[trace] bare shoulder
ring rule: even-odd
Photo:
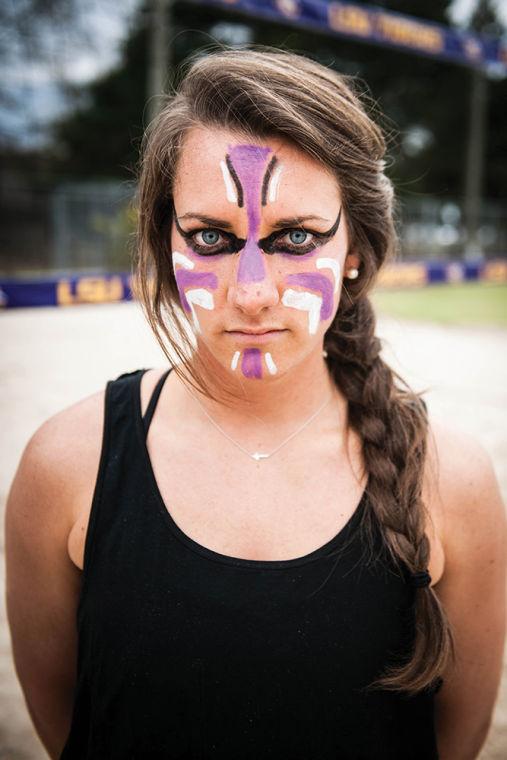
[[[91,502],[99,467],[104,427],[105,388],[78,401],[53,415],[41,424],[29,439],[22,456],[17,474],[37,483],[38,487],[43,487],[45,492],[53,496],[55,505],[59,505],[60,515],[73,524]],[[143,410],[146,406],[147,399],[163,370],[154,369],[146,371],[142,382]]]
[[[506,626],[507,525],[505,509],[491,457],[484,447],[473,435],[435,419],[430,419],[425,503],[431,505],[432,515],[439,527],[444,557],[444,568],[434,590],[445,613],[452,634],[454,655],[443,671],[443,685],[436,698],[436,724],[439,737],[439,750],[447,757],[477,757],[489,729],[501,679]],[[467,726],[467,730],[456,732],[456,726]]]
[[[25,484],[44,496],[43,500],[39,499],[34,507],[49,510],[54,517],[58,517],[58,524],[70,526],[75,521],[82,494],[90,485],[98,468],[101,446],[103,426],[104,389],[82,399],[48,418],[34,432],[26,445],[20,460],[13,485],[19,490]]]
[[[102,430],[104,390],[91,395],[52,416],[36,429],[23,450],[8,496],[5,515],[6,606],[16,670],[32,715],[42,720],[45,715],[55,725],[66,722],[74,691],[76,654],[78,646],[75,619],[81,586],[81,574],[69,554],[68,541],[84,491],[92,490],[100,453]]]
[[[99,468],[103,442],[105,393],[105,388],[82,399],[47,419],[34,433],[26,446],[18,471],[18,477],[25,482],[35,482],[39,493],[45,493],[44,501],[38,500],[38,507],[45,510],[42,516],[48,530],[58,531],[59,536],[54,536],[55,541],[64,542],[66,551],[75,566],[82,570],[84,546]],[[144,373],[141,386],[142,408],[143,413],[153,388],[164,370],[150,369]]]
[[[472,561],[471,551],[475,550],[478,558],[480,551],[499,551],[498,542],[505,542],[506,526],[505,509],[491,456],[480,442],[473,435],[452,426],[438,418],[431,416],[428,439],[428,452],[425,474],[425,503],[429,505],[432,520],[437,529],[444,551],[447,574],[455,563],[459,565],[466,553]]]

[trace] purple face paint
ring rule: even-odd
[[[283,251],[277,252],[277,255],[290,260],[299,262],[313,258],[317,254],[322,254],[322,248],[318,247],[304,254],[296,254],[284,252]]]
[[[237,278],[238,282],[261,282],[265,276],[265,269],[262,253],[257,244],[257,239],[260,220],[261,199],[264,173],[268,156],[272,152],[270,148],[253,145],[238,145],[230,148],[229,157],[245,196],[248,223],[247,242],[240,255]]]
[[[206,262],[206,264],[210,264],[210,260],[214,262],[222,260],[230,255],[230,253],[221,253],[213,254],[213,256],[206,256],[194,250],[188,245],[185,250],[185,255],[195,262],[200,263]]]
[[[330,280],[324,275],[316,273],[289,274],[286,278],[286,283],[300,286],[306,289],[318,292],[322,298],[322,302],[320,316],[321,320],[327,319],[332,315],[334,303],[333,293],[334,287]]]
[[[256,348],[246,348],[243,353],[241,367],[242,372],[245,377],[260,379],[262,376],[262,372],[261,351]]]
[[[190,287],[195,288],[200,287],[204,287],[212,289],[216,289],[218,285],[218,281],[216,275],[210,272],[193,272],[179,267],[175,272],[175,276],[182,306],[186,312],[190,313],[191,309],[185,295],[185,289]]]

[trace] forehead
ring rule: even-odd
[[[290,202],[301,200],[307,202],[309,196],[319,203],[330,203],[334,207],[340,200],[340,193],[337,181],[329,169],[313,159],[288,141],[278,136],[259,139],[221,129],[196,127],[187,132],[180,151],[173,189],[175,198],[185,201],[212,201],[219,202],[225,199],[225,191],[221,164],[228,155],[234,156],[238,146],[252,146],[251,150],[242,152],[248,162],[264,162],[260,157],[265,157],[267,163],[273,156],[281,168],[278,201],[280,207]]]

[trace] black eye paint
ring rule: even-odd
[[[276,156],[273,156],[267,168],[263,179],[261,196],[261,200],[262,206],[265,206],[267,202],[267,194],[269,182],[274,168],[277,162]]]
[[[258,241],[258,245],[264,252],[269,254],[282,253],[290,253],[296,255],[303,255],[318,247],[323,245],[333,238],[337,231],[340,223],[342,207],[340,208],[337,219],[333,225],[328,231],[321,233],[302,227],[300,229],[311,234],[318,242],[312,242],[304,246],[293,247],[287,244],[282,248],[276,244],[278,238],[297,228],[288,228],[284,230],[274,232]]]
[[[237,203],[240,208],[244,205],[243,189],[241,183],[234,167],[230,158],[229,153],[226,156],[226,164],[229,172],[235,185],[237,193]]]
[[[175,212],[174,213],[175,224],[178,231],[190,248],[200,255],[208,256],[229,253],[236,253],[243,249],[246,244],[246,240],[239,238],[232,233],[206,226],[194,229],[187,232],[180,226]],[[222,243],[211,246],[204,246],[195,242],[194,238],[197,233],[211,230],[215,231],[228,240],[227,244]]]
[[[276,231],[258,241],[259,248],[267,254],[286,253],[296,256],[302,256],[325,244],[335,235],[340,223],[342,210],[341,206],[337,218],[333,225],[328,231],[321,233],[302,227],[297,228],[291,227]],[[177,230],[190,248],[200,255],[208,256],[239,253],[245,246],[247,241],[236,236],[232,233],[208,226],[200,227],[186,232],[180,225],[175,210],[173,216]],[[313,236],[313,240],[306,245],[277,244],[278,239],[296,229],[303,231]],[[194,238],[196,234],[205,231],[215,231],[228,241],[223,243],[212,246],[204,246],[195,242]]]

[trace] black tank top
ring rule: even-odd
[[[146,434],[167,372],[161,377],[142,419],[140,395],[141,368],[107,383],[102,451],[85,546],[82,585],[78,609],[78,672],[71,729],[61,758],[170,760],[175,759],[268,760],[431,760],[438,757],[434,729],[434,689],[427,689],[414,697],[386,691],[366,691],[365,687],[381,674],[393,656],[408,653],[414,634],[414,590],[389,561],[386,551],[373,562],[367,561],[361,519],[369,504],[366,489],[351,519],[327,544],[303,557],[279,561],[248,560],[222,555],[194,541],[178,527],[160,496],[146,445]],[[381,549],[380,531],[375,539]]]

